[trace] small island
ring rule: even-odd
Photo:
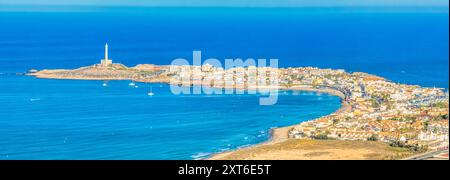
[[[276,86],[266,86],[258,88],[269,88],[287,90],[314,91],[333,94],[342,98],[342,108],[330,115],[291,126],[274,129],[270,141],[258,146],[215,155],[211,159],[365,159],[340,152],[344,149],[354,149],[351,154],[359,148],[363,151],[370,147],[379,148],[361,155],[370,159],[398,159],[421,153],[448,150],[449,142],[449,95],[444,89],[423,87],[392,82],[384,78],[369,74],[360,72],[349,73],[344,70],[328,69],[321,69],[313,67],[272,68],[268,67],[261,68],[253,66],[225,69],[209,65],[199,66],[182,66],[142,64],[132,67],[114,63],[108,57],[107,44],[105,50],[105,58],[98,64],[71,70],[61,69],[52,70],[30,71],[27,75],[34,76],[38,78],[90,80],[129,80],[137,82],[156,83],[173,83],[173,79],[190,79],[190,85],[200,84],[216,88],[224,88],[227,81],[236,89],[244,89],[255,88],[246,81],[252,75],[248,72],[255,70],[259,73],[276,72],[278,82]],[[214,78],[206,84],[201,80]],[[332,152],[322,150],[334,148],[338,149]],[[295,150],[306,149],[303,154]],[[375,150],[380,154],[374,155]]]

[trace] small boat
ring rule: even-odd
[[[137,86],[133,86],[136,88],[140,87],[136,85]]]
[[[101,85],[104,87],[108,86],[109,85],[105,82]]]
[[[135,86],[137,85],[133,82],[131,82],[130,81],[129,86]]]
[[[154,94],[152,91],[152,86],[150,92],[148,92],[148,96],[153,96]]]

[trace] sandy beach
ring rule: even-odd
[[[271,159],[275,160],[280,159],[290,159],[294,158],[305,159],[309,158],[302,158],[301,154],[296,155],[291,152],[297,152],[299,149],[292,149],[280,151],[277,151],[280,147],[284,147],[287,141],[292,141],[287,144],[299,142],[306,142],[306,140],[298,140],[290,139],[288,135],[289,131],[295,127],[299,125],[299,124],[289,126],[272,129],[271,138],[266,142],[245,148],[236,150],[229,151],[212,155],[209,159],[212,160],[219,160],[234,159],[234,157],[238,156],[242,159],[252,159],[256,160],[263,159]],[[293,87],[288,90],[308,91],[315,92],[327,93],[338,96],[343,98],[343,95],[335,90],[329,89],[317,89],[309,88]],[[334,114],[349,111],[351,110],[351,106],[343,100],[341,102],[341,108],[337,110]],[[263,148],[265,153],[261,153],[260,156],[255,156],[253,152],[258,152]],[[344,157],[324,157],[324,159],[338,159]],[[307,140],[311,146],[315,142],[319,140]],[[317,150],[308,150],[312,152],[319,151],[323,148],[317,147]],[[320,120],[329,116],[325,116],[314,120],[311,121]],[[342,141],[336,141],[335,144],[337,144],[341,142],[346,143]],[[267,149],[274,150],[276,151],[266,151]],[[273,153],[279,155],[272,155]],[[334,153],[338,155],[341,153]],[[348,152],[350,151],[344,150]]]

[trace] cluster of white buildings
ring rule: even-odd
[[[363,73],[356,73],[350,74],[340,71],[314,69],[307,71],[291,71],[287,74],[296,72],[301,74],[294,75],[290,74],[289,77],[302,77],[296,81],[300,84],[307,84],[332,87],[348,92],[346,102],[351,106],[351,110],[334,114],[328,116],[317,120],[304,123],[293,129],[290,133],[291,137],[298,138],[310,138],[319,135],[325,135],[330,138],[346,140],[367,140],[373,136],[378,140],[387,142],[400,141],[423,144],[428,144],[435,141],[440,141],[448,146],[448,95],[442,89],[432,88],[423,88],[418,86],[404,85],[387,81],[381,78]],[[447,104],[447,107],[433,107],[437,103]],[[290,83],[295,80],[289,79]],[[439,127],[434,125],[439,123]]]

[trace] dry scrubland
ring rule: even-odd
[[[368,141],[353,141],[331,140],[306,140],[290,139],[282,142],[241,149],[236,151],[219,154],[210,159],[229,160],[331,160],[374,160],[401,159],[413,155],[408,149],[392,147],[385,143]]]

